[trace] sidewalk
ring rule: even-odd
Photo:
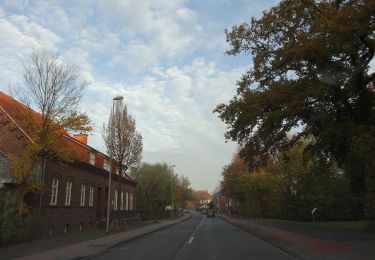
[[[329,239],[321,239],[321,230],[310,228],[297,224],[292,227],[292,222],[277,220],[277,227],[273,227],[271,223],[269,225],[259,224],[252,220],[242,219],[237,217],[225,215],[220,215],[223,219],[244,229],[278,247],[299,258],[308,259],[375,259],[375,235],[371,234],[367,235],[341,232],[330,231]]]
[[[95,239],[81,242],[62,247],[48,251],[18,258],[24,260],[57,259],[76,259],[80,258],[93,256],[98,255],[104,252],[109,249],[127,241],[129,241],[159,230],[188,219],[191,215],[185,215],[177,219],[171,220],[162,220],[158,223],[151,225],[145,226],[138,228],[132,229],[119,233],[109,235]]]

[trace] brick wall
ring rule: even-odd
[[[18,155],[22,154],[25,146],[28,141],[26,137],[13,121],[9,118],[5,112],[0,108],[0,151],[6,155],[13,153]]]
[[[94,166],[81,164],[73,164],[69,165],[48,161],[46,167],[46,172],[45,183],[47,188],[44,194],[42,204],[44,214],[48,219],[54,223],[54,233],[60,233],[64,232],[64,227],[69,226],[69,231],[77,231],[81,229],[87,229],[91,226],[102,221],[106,218],[108,182],[108,173],[102,169]],[[112,176],[111,198],[112,202],[111,208],[113,209],[114,190],[117,189],[119,191],[118,202],[118,209],[120,206],[120,195],[121,189],[124,193],[124,208],[125,206],[125,193],[135,193],[135,184],[117,175]],[[52,189],[52,183],[54,177],[59,179],[57,205],[50,205]],[[66,185],[67,181],[72,181],[71,202],[70,206],[65,206]],[[86,184],[85,206],[80,206],[81,198],[81,185]],[[89,206],[89,186],[94,187],[93,202],[93,206]]]
[[[65,164],[58,162],[48,161],[46,165],[46,172],[44,182],[47,189],[43,192],[42,201],[42,214],[46,217],[46,222],[44,228],[46,232],[52,231],[53,234],[64,232],[67,226],[67,232],[83,230],[87,230],[89,226],[93,227],[98,222],[105,219],[107,206],[108,177],[108,173],[100,167],[90,165],[84,162]],[[0,152],[6,155],[11,153],[19,155],[23,153],[25,147],[29,141],[23,133],[0,107]],[[114,194],[114,189],[119,190],[118,205],[120,207],[120,191],[124,191],[124,209],[125,207],[125,193],[135,193],[135,183],[117,175],[113,175],[112,181],[111,196],[113,202]],[[59,179],[57,199],[56,205],[50,205],[51,197],[51,185],[54,177]],[[71,202],[70,206],[65,206],[66,183],[68,180],[72,181]],[[34,208],[39,208],[39,193],[25,199]],[[86,184],[85,206],[80,206],[82,184]],[[89,194],[90,186],[94,187],[93,202],[93,206],[89,206]]]

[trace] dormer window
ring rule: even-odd
[[[91,165],[95,165],[95,153],[90,152],[89,161],[89,162]]]

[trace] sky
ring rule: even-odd
[[[135,118],[137,130],[143,135],[143,161],[148,163],[163,162],[173,165],[176,173],[190,178],[193,189],[213,191],[220,184],[222,167],[229,163],[238,144],[229,141],[225,142],[224,134],[226,126],[212,111],[220,103],[226,102],[235,94],[236,82],[245,71],[251,67],[251,58],[247,56],[234,57],[225,55],[230,46],[226,43],[224,30],[229,29],[234,25],[250,21],[251,17],[261,17],[262,11],[278,4],[278,0],[139,0],[96,0],[64,1],[0,0],[0,91],[7,93],[16,86],[22,85],[22,61],[26,59],[34,49],[44,49],[54,52],[58,52],[62,60],[67,64],[76,66],[80,69],[82,78],[88,81],[89,85],[84,92],[80,110],[87,113],[94,125],[94,131],[89,134],[89,145],[105,153],[105,148],[101,133],[102,123],[107,123],[113,97],[119,95],[123,96],[129,112]]]

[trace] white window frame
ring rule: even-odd
[[[90,153],[89,158],[89,162],[90,164],[95,166],[95,161],[96,157],[95,153],[91,152]]]
[[[125,203],[125,210],[129,210],[129,194],[130,193],[126,192]]]
[[[51,188],[51,198],[50,205],[57,205],[58,190],[59,180],[57,177],[54,177],[52,181]]]
[[[80,206],[85,206],[85,202],[86,188],[86,184],[81,184],[81,193]]]
[[[89,206],[92,207],[93,205],[94,191],[94,186],[90,186],[89,189]]]
[[[129,210],[133,210],[133,193],[130,193],[130,194],[129,198],[130,196],[129,201]]]
[[[63,205],[67,206],[70,206],[71,204],[71,197],[72,185],[72,181],[68,180],[66,183],[65,196],[65,204]]]
[[[114,191],[114,206],[113,204],[114,210],[117,210],[118,209],[117,205],[118,207],[118,191],[116,188]]]
[[[103,164],[103,169],[106,169],[104,170],[109,171],[109,163],[107,159],[104,159]]]
[[[124,194],[122,190],[121,189],[120,198],[120,210],[121,210],[125,209],[123,208],[124,204],[124,195],[123,197]]]

